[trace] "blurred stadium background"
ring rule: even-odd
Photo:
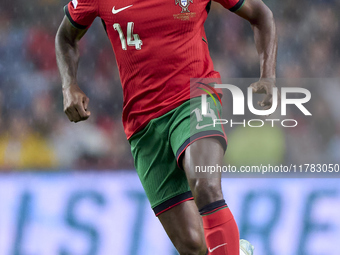
[[[62,8],[68,1],[44,0],[14,0],[0,3],[0,255],[41,255],[176,254],[157,220],[153,215],[134,170],[133,161],[121,122],[122,92],[113,51],[98,18],[81,42],[81,58],[78,78],[80,86],[90,98],[91,117],[87,122],[71,124],[63,112],[61,88],[54,52],[54,37],[64,14]],[[340,2],[333,0],[287,1],[265,1],[272,10],[276,19],[279,38],[278,67],[278,77],[295,79],[310,78],[324,78],[323,82],[309,88],[312,93],[312,121],[301,121],[298,128],[286,129],[276,128],[269,140],[263,133],[254,140],[251,131],[236,129],[226,130],[229,140],[228,161],[236,165],[266,161],[276,164],[340,163],[340,51],[340,27],[339,22]],[[336,247],[340,237],[340,179],[286,178],[272,179],[223,179],[224,192],[229,205],[234,212],[240,228],[241,237],[251,240],[256,247],[256,254],[289,255],[340,254]],[[259,77],[259,64],[250,26],[214,2],[206,24],[206,31],[215,68],[221,73],[223,79],[245,77]]]

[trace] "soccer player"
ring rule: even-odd
[[[76,78],[79,57],[78,43],[96,17],[100,17],[113,47],[117,62],[124,94],[123,117],[124,130],[130,143],[136,169],[152,208],[178,252],[182,255],[187,254],[236,255],[240,253],[239,233],[235,220],[222,195],[220,174],[217,178],[209,178],[202,173],[201,178],[193,175],[194,166],[222,165],[227,143],[225,134],[221,126],[208,125],[210,119],[190,111],[190,107],[195,106],[200,110],[200,97],[190,96],[190,78],[210,78],[215,81],[220,79],[219,73],[214,70],[203,25],[210,9],[210,0],[150,0],[146,1],[134,0],[119,1],[113,0],[72,0],[64,9],[66,15],[60,26],[56,36],[56,51],[58,66],[61,74],[64,103],[64,110],[70,121],[77,122],[90,118],[89,99],[79,87]],[[272,13],[261,0],[215,0],[226,8],[247,20],[251,23],[254,33],[256,47],[260,57],[261,77],[257,83],[251,85],[254,93],[266,93],[265,98],[259,105],[268,109],[271,105],[272,89],[274,85],[277,47],[276,30]],[[209,96],[209,114],[216,114],[221,109],[221,104],[214,104]],[[241,248],[245,254],[252,254],[252,247],[247,241],[241,241]]]

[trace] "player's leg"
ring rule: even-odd
[[[167,130],[172,123],[172,112],[153,120],[140,132],[134,135],[129,141],[131,145],[131,149],[135,162],[136,169],[152,208],[154,212],[159,219],[168,235],[176,248],[181,255],[205,255],[206,249],[201,216],[199,215],[197,207],[193,200],[193,197],[184,171],[178,167],[177,162],[169,142]]]
[[[198,140],[189,145],[182,156],[182,166],[186,173],[188,179],[189,185],[193,194],[197,207],[200,208],[210,203],[223,199],[221,184],[221,173],[217,172],[212,174],[209,172],[195,172],[195,166],[199,166],[201,168],[205,166],[210,166],[223,165],[224,150],[219,140],[213,137],[206,137]]]
[[[159,218],[170,238],[181,255],[188,254],[202,254],[206,253],[206,248],[204,240],[204,234],[202,226],[202,219],[195,204],[192,200],[193,199],[185,172],[177,165],[176,159],[178,159],[190,143],[192,137],[189,129],[191,114],[190,103],[186,102],[181,106],[159,118],[153,120],[140,132],[136,134],[129,140],[135,161],[135,166],[148,198],[155,213]],[[198,135],[202,138],[207,134],[212,135],[211,130],[202,130]],[[213,193],[200,192],[209,196],[206,201],[211,201],[216,199],[216,195],[210,196]],[[224,138],[223,132],[218,131],[212,134]],[[205,187],[216,187],[216,184],[209,183]],[[221,191],[216,193],[221,195]]]
[[[158,216],[158,217],[166,232],[169,237],[177,250],[181,255],[206,255],[207,249],[205,243],[205,239],[203,229],[202,220],[195,203],[193,200],[191,200],[182,203],[166,211]]]
[[[183,115],[187,114],[186,118],[181,119],[181,123],[177,125],[172,134],[171,140],[174,151],[180,167],[184,169],[192,192],[199,211],[202,216],[206,244],[211,255],[239,255],[239,232],[235,220],[223,198],[221,187],[221,173],[216,173],[212,176],[209,172],[205,172],[195,173],[197,167],[203,168],[210,166],[223,165],[223,159],[227,144],[226,139],[222,125],[213,125],[213,119],[219,118],[222,108],[218,101],[208,97],[207,100],[207,114],[203,115],[201,111],[201,98],[193,98],[183,106]]]
[[[210,254],[217,255],[239,255],[239,235],[238,228],[233,216],[223,198],[221,187],[221,175],[216,173],[212,176],[209,172],[195,174],[195,166],[216,166],[216,164],[223,165],[224,149],[218,139],[214,138],[202,138],[189,145],[185,151],[182,163],[186,173],[191,190],[200,213],[202,217],[206,243]]]

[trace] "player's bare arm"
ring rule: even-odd
[[[79,87],[76,79],[79,57],[78,43],[87,30],[85,29],[78,29],[72,26],[65,16],[58,30],[55,41],[56,56],[59,70],[61,75],[63,96],[64,110],[70,121],[76,122],[88,119],[91,113],[87,110],[89,99]]]
[[[266,94],[264,101],[257,103],[265,109],[270,109],[272,102],[272,89],[275,84],[276,73],[277,39],[276,28],[272,12],[261,0],[246,0],[243,6],[235,13],[239,16],[249,21],[253,29],[256,47],[260,58],[261,76],[259,81],[251,85],[254,93],[262,93]]]

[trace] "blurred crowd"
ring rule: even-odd
[[[80,46],[81,58],[78,75],[79,85],[90,98],[91,116],[88,121],[76,124],[69,122],[63,111],[63,106],[60,79],[56,63],[54,48],[54,40],[57,29],[64,15],[62,8],[68,1],[46,0],[14,0],[0,5],[0,169],[6,170],[17,169],[134,169],[133,161],[128,143],[121,124],[122,93],[117,66],[111,46],[99,19],[95,21],[81,42]],[[311,85],[310,90],[316,99],[312,103],[313,120],[302,124],[297,128],[282,131],[281,147],[285,150],[278,152],[283,155],[277,159],[282,163],[295,162],[305,163],[340,162],[340,64],[339,59],[340,31],[338,15],[340,11],[340,2],[333,0],[306,0],[300,1],[286,0],[284,1],[265,1],[274,13],[278,30],[279,44],[277,73],[280,78],[327,78],[322,86]],[[211,54],[216,70],[220,72],[223,80],[229,77],[259,77],[259,63],[251,28],[248,23],[214,3],[205,26]]]

